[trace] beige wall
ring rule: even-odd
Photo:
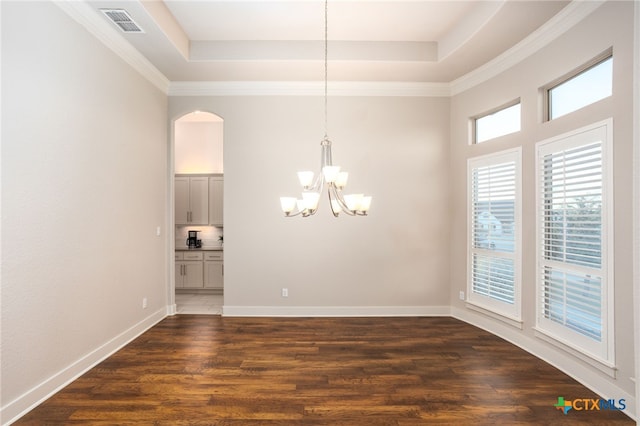
[[[634,197],[634,237],[635,241],[634,250],[634,294],[635,318],[634,328],[635,330],[635,344],[636,400],[640,397],[640,307],[640,264],[640,120],[636,119],[640,116],[640,2],[634,2],[634,17],[634,101],[633,114],[636,118],[634,121],[634,182],[635,186]],[[640,403],[636,403],[636,419],[640,419]]]
[[[331,97],[329,104],[329,134],[334,144],[334,162],[351,172],[349,188],[375,196],[369,218],[331,218],[324,199],[317,217],[284,219],[277,198],[299,192],[295,171],[319,165],[319,142],[323,135],[323,103],[321,97],[166,97],[50,3],[1,2],[2,32],[2,172],[1,423],[5,423],[164,316],[173,293],[167,290],[172,264],[167,262],[172,236],[167,230],[171,213],[167,123],[195,109],[213,112],[225,119],[225,312],[231,314],[452,314],[505,337],[558,366],[607,397],[618,398],[633,394],[632,299],[631,183],[632,124],[631,77],[632,2],[609,3],[552,44],[499,77],[451,98],[373,97]],[[533,180],[534,144],[541,140],[613,115],[615,126],[616,231],[615,238],[617,379],[610,378],[534,337],[534,219]],[[466,289],[466,159],[516,146],[523,146],[524,280],[522,331],[470,311],[458,299],[458,292]],[[540,123],[538,87],[581,64],[609,47],[614,46],[615,96],[551,123]],[[474,147],[467,144],[468,117],[518,97],[524,102],[522,132]],[[280,297],[281,287],[289,288],[289,298]],[[143,297],[148,297],[148,309],[140,307]]]
[[[448,273],[448,117],[449,102],[447,98],[333,97],[329,99],[329,135],[333,143],[333,161],[350,173],[348,190],[373,194],[370,216],[333,218],[323,195],[319,212],[311,218],[285,218],[280,210],[279,196],[299,194],[296,171],[319,168],[320,142],[324,134],[323,101],[321,97],[244,97],[170,97],[170,117],[174,119],[196,109],[215,113],[224,119],[225,211],[225,314],[255,314],[390,313],[435,313],[449,304]],[[283,286],[289,289],[289,298],[280,297]]]
[[[175,140],[174,161],[176,174],[219,173],[224,173],[223,160],[223,122],[219,120],[215,121],[184,121],[180,120],[175,122]]]
[[[451,158],[452,228],[450,289],[453,314],[504,336],[562,368],[611,398],[623,398],[614,394],[633,395],[634,357],[631,332],[633,323],[632,210],[632,138],[633,2],[612,2],[606,4],[560,38],[508,71],[489,81],[452,98],[451,103]],[[617,379],[612,379],[595,369],[534,337],[535,313],[535,156],[534,147],[537,142],[610,117],[614,119],[614,173],[615,223],[614,245],[615,261],[615,326]],[[523,197],[522,202],[523,256],[522,268],[523,274],[522,309],[524,325],[522,331],[470,311],[458,297],[459,291],[466,290],[467,281],[465,265],[467,253],[466,236],[467,193],[466,189],[467,159],[473,157],[522,145]],[[613,96],[576,112],[549,122],[542,122],[541,98],[539,88],[587,62],[612,46],[614,53],[614,79]],[[522,128],[520,132],[478,145],[468,145],[468,118],[520,97],[522,104]]]
[[[2,423],[6,422],[165,315],[167,302],[167,246],[166,242],[167,180],[167,97],[50,2],[2,2],[2,212],[1,387]],[[148,308],[142,309],[142,298],[148,298]],[[156,226],[160,226],[162,235],[156,237]]]

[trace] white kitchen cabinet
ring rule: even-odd
[[[203,258],[203,252],[176,252],[175,277],[176,288],[203,288],[204,281]]]
[[[204,288],[217,289],[223,290],[224,284],[224,276],[223,255],[223,251],[211,251],[209,252],[205,252],[204,259]]]
[[[203,288],[203,266],[202,262],[190,261],[183,262],[184,270],[184,279],[182,288]]]
[[[174,187],[175,209],[175,224],[188,224],[190,206],[189,183],[189,178],[176,177]]]
[[[204,225],[208,224],[209,218],[209,178],[206,176],[195,176],[191,177],[183,176],[177,176],[175,179],[175,223],[178,225]]]
[[[176,289],[194,289],[223,290],[224,284],[224,277],[223,254],[223,250],[208,250],[176,250],[175,255],[175,283]]]
[[[223,176],[214,176],[209,178],[208,186],[209,194],[208,198],[209,206],[209,224],[215,226],[223,227],[223,191],[224,181]]]

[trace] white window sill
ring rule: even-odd
[[[615,379],[617,374],[617,369],[615,365],[605,360],[597,358],[574,347],[567,342],[561,340],[552,335],[548,331],[533,327],[534,336],[564,351],[581,360],[591,366],[606,374],[610,377]]]
[[[466,308],[480,313],[487,316],[505,323],[511,326],[521,330],[523,329],[523,321],[519,318],[514,317],[498,313],[492,310],[471,301],[466,301]]]

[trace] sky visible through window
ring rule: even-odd
[[[572,78],[549,90],[549,119],[554,119],[574,111],[612,95],[612,57],[609,58],[592,67]]]
[[[613,56],[602,61],[569,79],[548,90],[549,114],[549,120],[555,119],[603,99],[612,95],[612,86]],[[481,143],[505,135],[520,131],[521,127],[521,110],[520,103],[513,105],[482,117],[475,119],[475,143]]]
[[[480,143],[497,137],[516,132],[520,130],[520,103],[516,104],[479,118],[475,122],[475,142]]]

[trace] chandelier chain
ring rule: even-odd
[[[325,22],[324,45],[324,92],[325,126],[325,139],[329,138],[328,137],[328,106],[327,108],[328,90],[327,88],[328,84],[328,0],[325,0]]]
[[[325,13],[324,52],[324,121],[325,133],[324,138],[321,142],[321,163],[320,172],[317,176],[311,171],[298,172],[299,181],[303,188],[302,199],[298,199],[294,197],[281,197],[281,207],[286,217],[299,216],[306,217],[316,214],[320,195],[326,187],[332,213],[335,218],[342,212],[350,216],[366,216],[369,210],[372,197],[361,194],[353,194],[343,195],[342,192],[347,182],[348,173],[340,170],[340,166],[334,166],[332,162],[331,147],[331,142],[328,138],[328,0],[325,0],[324,15]]]

